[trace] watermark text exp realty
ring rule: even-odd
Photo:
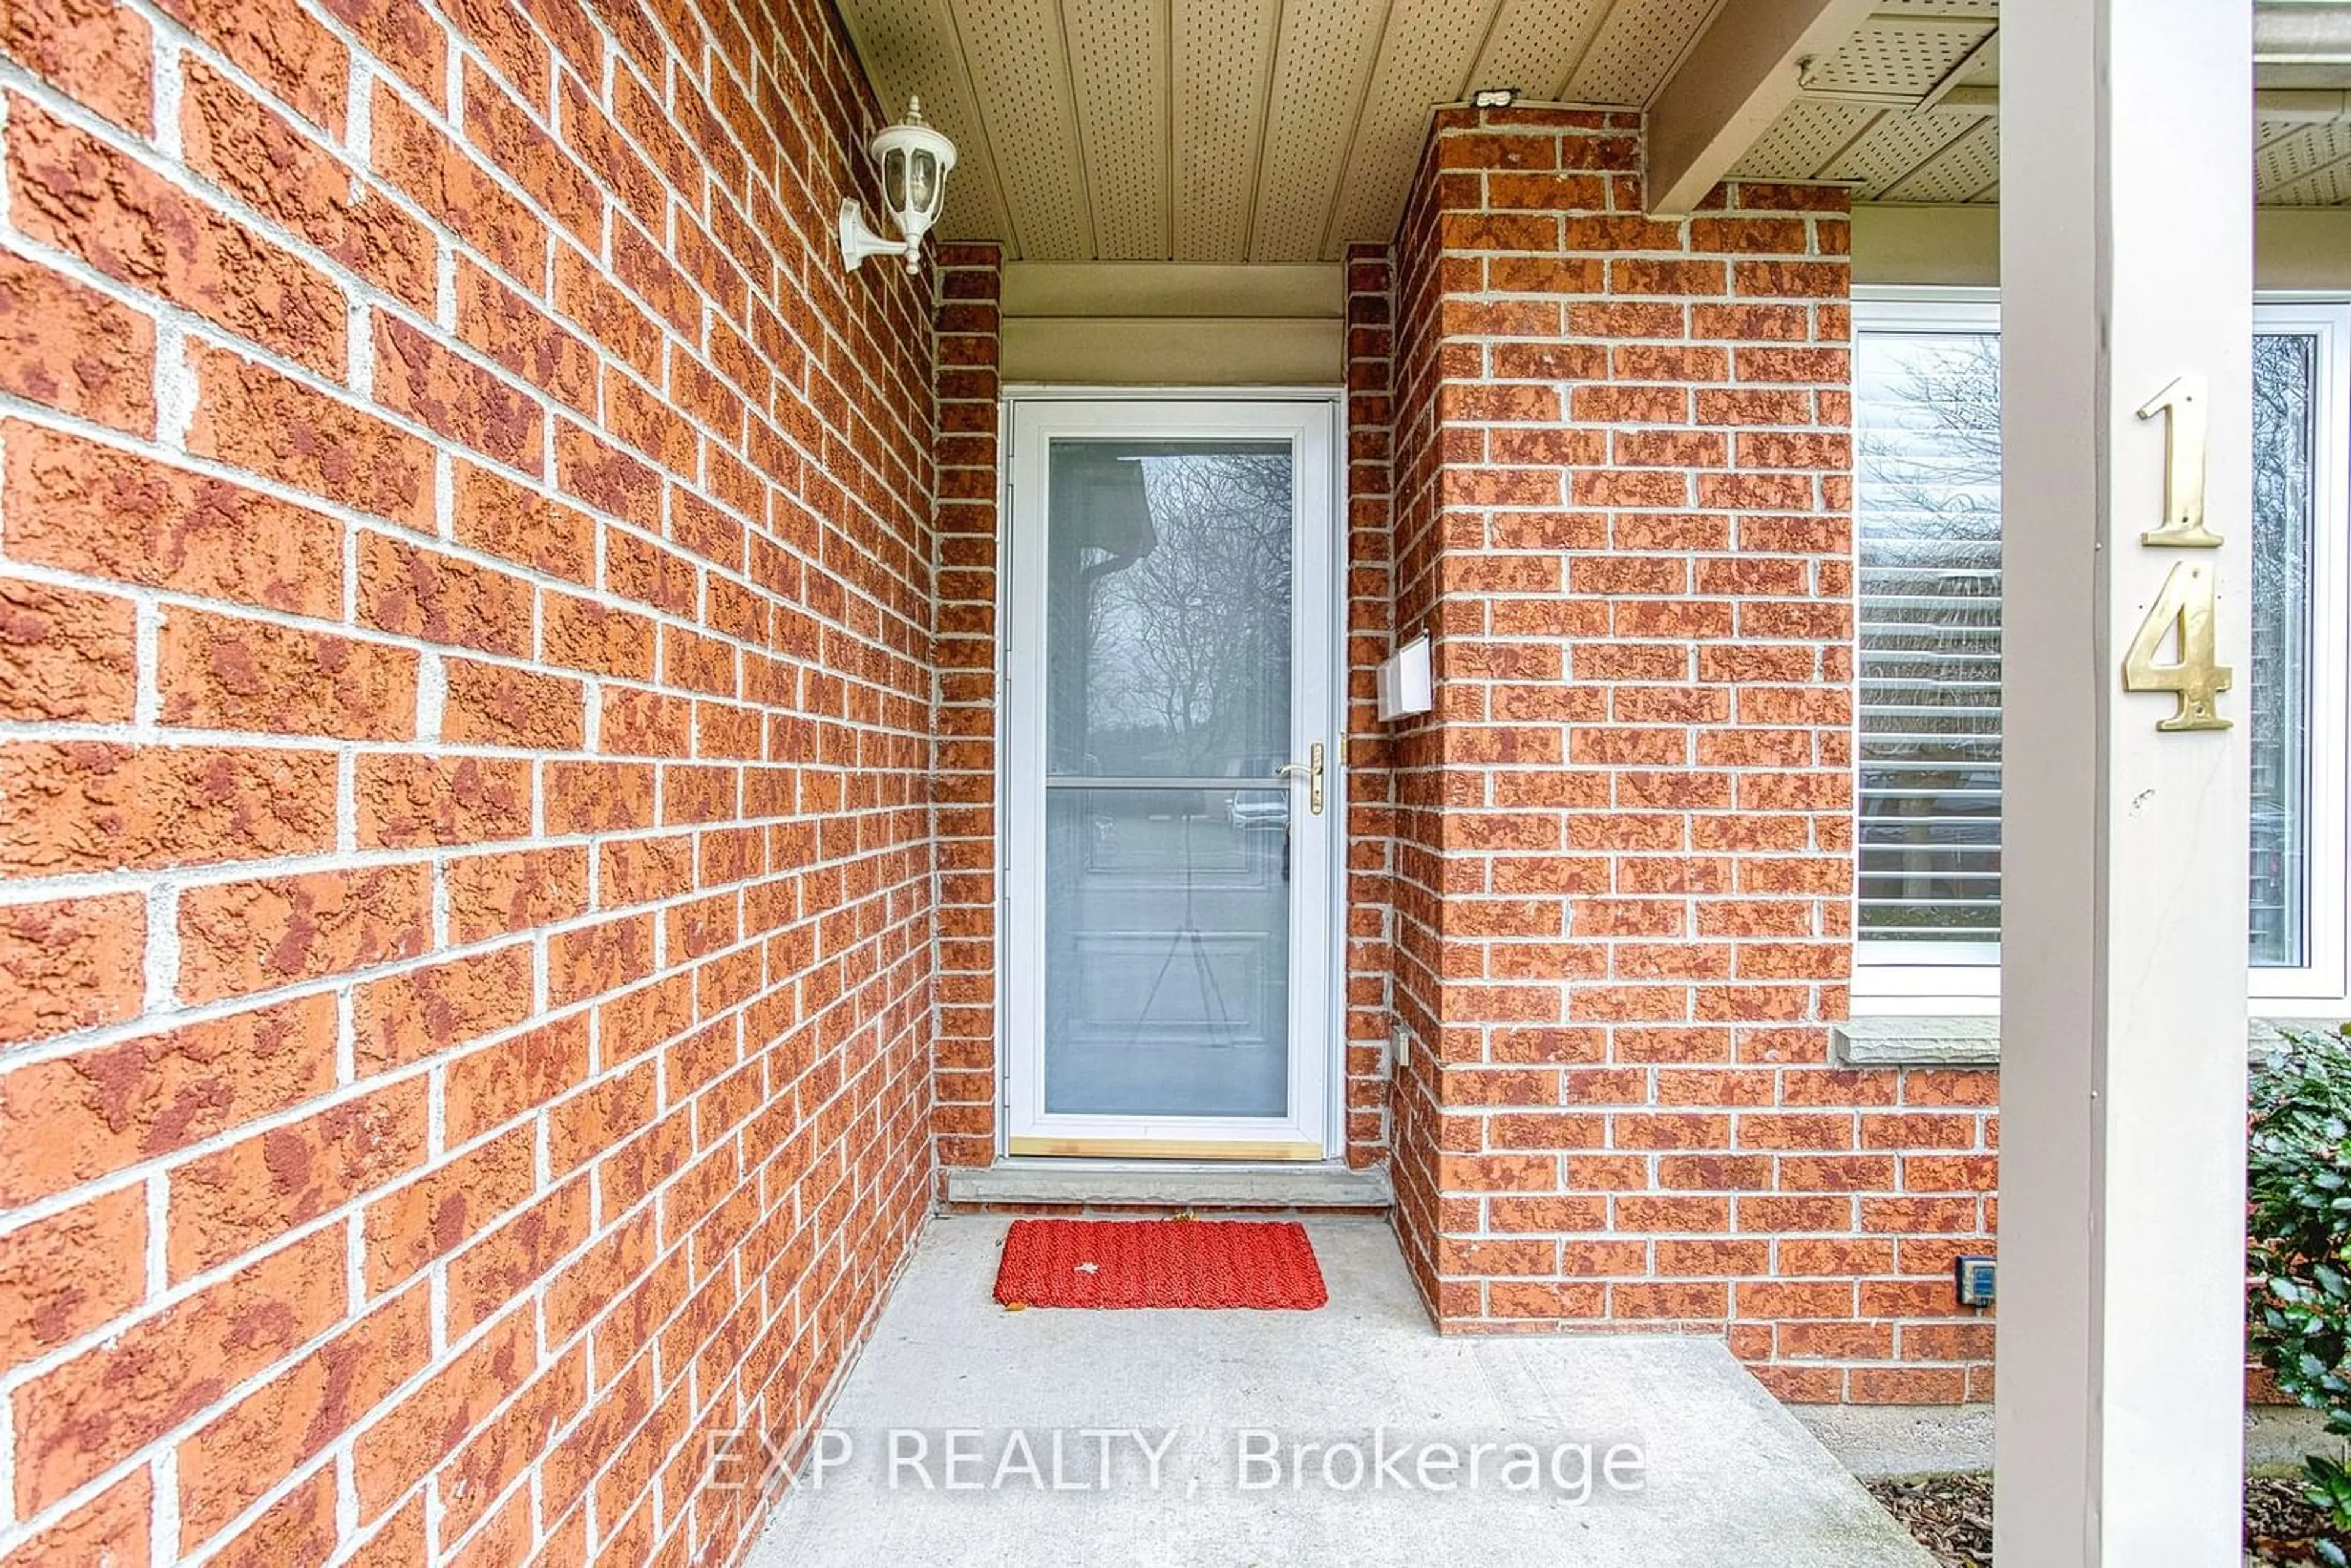
[[[1576,1504],[1600,1494],[1635,1494],[1647,1487],[1647,1457],[1637,1444],[1417,1436],[1387,1429],[1312,1437],[1253,1427],[1193,1436],[1181,1427],[884,1428],[869,1434],[828,1427],[816,1432],[790,1484],[817,1490],[847,1479],[894,1491],[985,1492],[1010,1490],[1079,1493],[1128,1490],[1458,1492],[1542,1493]],[[716,1487],[766,1486],[783,1467],[755,1433],[722,1433],[713,1439],[710,1482]]]

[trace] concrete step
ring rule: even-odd
[[[1294,1209],[1384,1209],[1391,1206],[1394,1193],[1385,1169],[1352,1170],[1337,1165],[1211,1166],[1171,1163],[1119,1165],[1056,1163],[1001,1163],[990,1167],[950,1170],[946,1179],[946,1199],[958,1204],[1045,1204]]]

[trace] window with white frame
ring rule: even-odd
[[[1987,1004],[1998,990],[2001,822],[2000,431],[1998,308],[1992,297],[1938,293],[1858,300],[1855,388],[1860,629],[1858,996],[1916,1010]],[[2351,303],[2265,299],[2255,308],[2252,638],[2239,689],[2252,756],[2249,947],[2255,999],[2341,1000],[2345,993],[2344,841],[2346,478],[2351,463]]]

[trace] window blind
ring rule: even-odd
[[[1866,333],[1860,340],[1856,375],[1861,826],[1859,934],[1865,940],[1917,944],[1992,944],[1998,939],[2001,841],[2001,592],[1998,338],[1990,332]]]
[[[1860,935],[1887,962],[1992,962],[2000,928],[2001,736],[1999,348],[1993,330],[1873,329],[1859,335],[1855,370],[1856,483],[1859,617]],[[2306,961],[2310,868],[2312,570],[2319,340],[2305,331],[2259,335],[2254,355],[2252,668],[2238,692],[2250,721],[2252,755],[2251,938],[2254,964],[2292,966]]]

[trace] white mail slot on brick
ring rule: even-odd
[[[1377,717],[1384,722],[1429,711],[1433,706],[1430,642],[1425,633],[1407,642],[1376,668]]]

